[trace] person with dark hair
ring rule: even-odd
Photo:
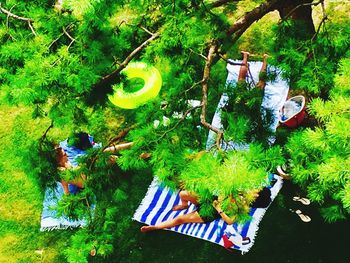
[[[264,208],[268,207],[271,202],[271,191],[268,187],[264,187],[264,188],[255,194],[256,199],[255,200],[251,205],[252,208]]]
[[[84,132],[77,132],[79,133],[74,133],[74,135],[68,139],[68,144],[71,146],[73,146],[81,150],[85,151],[88,149],[93,147],[93,143],[90,139],[90,137],[88,133]]]
[[[55,148],[56,154],[57,165],[59,171],[63,171],[67,169],[73,169],[76,167],[78,167],[77,158],[85,154],[85,151],[95,146],[93,139],[88,133],[84,132],[75,133],[66,140],[60,143],[60,145]],[[65,194],[73,193],[84,187],[84,181],[86,180],[86,176],[84,174],[80,174],[80,176],[69,181],[65,181],[65,180],[61,178],[61,182]]]
[[[226,223],[230,225],[235,222],[234,218],[229,217],[226,213],[222,210],[220,202],[216,198],[213,202],[214,209],[212,215],[204,217],[201,213],[201,204],[200,204],[197,196],[185,190],[181,190],[179,194],[181,202],[179,205],[173,207],[172,210],[177,211],[177,210],[188,209],[189,205],[188,201],[197,206],[196,210],[191,212],[163,222],[157,225],[151,226],[142,226],[140,230],[144,232],[169,228],[179,225],[187,223],[205,223],[213,221],[222,218]],[[255,194],[256,198],[250,207],[257,208],[265,208],[270,204],[271,200],[271,192],[269,188],[265,187],[259,191],[257,190]],[[233,198],[231,202],[234,202]]]
[[[93,140],[92,136],[85,132],[80,132],[72,134],[68,139],[61,142],[56,148],[56,156],[58,169],[62,171],[76,167],[78,167],[78,163],[77,161],[78,157],[85,155],[87,150],[96,147],[98,148],[102,146],[101,144],[96,144]],[[86,175],[82,174],[80,176],[68,182],[62,179],[61,182],[65,194],[69,194],[71,192],[75,192],[82,188],[86,179]],[[118,151],[132,147],[133,142],[128,143],[123,143],[118,145],[114,145],[104,148],[103,151],[112,153]],[[118,156],[114,155],[110,155],[108,163],[111,164],[115,163]]]
[[[59,171],[63,171],[67,169],[72,169],[73,167],[71,163],[69,162],[67,153],[60,147],[56,147],[58,148],[55,148],[57,161],[57,167]],[[61,178],[61,183],[65,194],[69,194],[70,193],[69,186],[70,185],[74,186],[80,189],[83,188],[84,181],[87,177],[83,174],[73,180],[67,181]]]

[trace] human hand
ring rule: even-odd
[[[221,205],[219,201],[218,200],[214,200],[212,204],[215,209],[217,210],[221,210]]]

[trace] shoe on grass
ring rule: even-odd
[[[295,196],[293,197],[293,201],[297,201],[300,202],[304,205],[310,205],[310,203],[311,203],[309,199],[303,197]]]
[[[311,221],[311,218],[307,215],[303,214],[301,210],[298,210],[294,211],[290,209],[291,212],[296,213],[303,222],[307,223]]]

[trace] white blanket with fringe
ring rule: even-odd
[[[264,95],[261,107],[263,115],[265,110],[269,110],[272,115],[272,121],[270,125],[271,132],[275,132],[279,123],[281,110],[287,98],[289,90],[289,86],[287,81],[283,79],[282,72],[279,68],[272,66],[267,66],[267,73],[274,73],[276,77],[274,81],[267,81],[264,90]],[[235,60],[229,60],[227,66],[228,75],[226,81],[227,88],[234,88],[238,79],[241,61]],[[245,81],[253,87],[258,83],[260,70],[262,66],[262,62],[256,61],[249,62],[249,70]],[[223,107],[225,107],[228,102],[229,97],[225,92],[221,97],[211,124],[220,129],[224,129],[224,128],[221,122],[221,112]],[[222,145],[222,149],[231,150],[244,149],[248,148],[248,144],[230,142],[226,145]],[[215,144],[216,138],[216,133],[212,131],[209,131],[206,148],[208,149]],[[275,137],[271,136],[268,143],[273,144],[275,141]]]
[[[60,229],[71,229],[79,227],[83,227],[87,225],[87,219],[77,220],[73,220],[68,218],[64,216],[58,216],[56,209],[59,201],[64,195],[63,187],[61,183],[57,182],[55,189],[47,188],[44,197],[43,208],[41,218],[41,224],[40,231],[48,231]]]
[[[165,230],[175,231],[179,233],[206,240],[217,244],[223,246],[223,242],[222,237],[224,233],[234,236],[235,244],[233,248],[247,253],[253,245],[255,236],[260,222],[267,209],[268,208],[252,208],[249,214],[253,217],[250,221],[242,225],[236,223],[231,225],[226,224],[221,218],[209,223],[189,223],[170,228]],[[156,225],[167,220],[172,219],[180,215],[189,213],[196,209],[195,205],[191,204],[188,209],[177,211],[172,211],[173,206],[180,204],[180,200],[178,192],[174,192],[167,187],[160,185],[156,177],[155,177],[148,190],[146,195],[133,216],[133,220],[135,220],[148,225]],[[271,200],[274,200],[282,186],[283,182],[279,176],[275,175],[274,178],[277,180],[271,188]],[[246,237],[250,237],[250,243],[244,245],[243,238]]]
[[[57,181],[55,188],[46,188],[43,203],[43,208],[41,218],[41,222],[40,231],[49,231],[59,229],[71,229],[79,227],[85,227],[88,223],[86,219],[77,220],[73,220],[68,218],[64,216],[59,216],[56,210],[59,202],[64,195],[63,187],[61,183]],[[64,150],[67,154],[69,160],[73,167],[76,167],[78,164],[77,159],[81,156],[85,155],[85,151],[79,149],[75,147],[68,145],[68,140],[64,140],[59,144]],[[94,143],[93,138],[90,134],[89,139],[94,148],[101,148],[103,144],[99,143]],[[74,195],[79,189],[75,186],[69,184],[69,192]],[[96,205],[92,204],[91,207],[91,211],[93,211]]]

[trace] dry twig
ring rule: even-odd
[[[23,17],[16,15],[9,11],[3,8],[0,2],[0,12],[1,12],[7,15],[7,21],[8,23],[8,18],[11,17],[17,20],[24,21],[28,23],[28,25],[32,32],[35,36],[37,35],[32,25],[33,20],[29,18]],[[11,10],[13,8],[12,6]]]
[[[220,139],[221,141],[223,135],[223,131],[222,131],[216,127],[215,127],[206,121],[206,112],[208,101],[208,82],[210,75],[210,69],[217,51],[217,44],[213,42],[211,46],[210,46],[204,69],[202,83],[202,100],[201,104],[202,110],[200,117],[201,124],[205,127],[213,131],[218,134],[217,147],[220,148]]]
[[[111,73],[105,76],[96,84],[95,83],[95,87],[101,87],[105,86],[118,76],[119,74],[135,56],[152,41],[159,37],[160,34],[158,32],[153,34],[152,34],[150,38],[149,38],[145,41],[139,46],[135,49],[127,56],[123,62],[119,64],[118,68],[116,69]]]

